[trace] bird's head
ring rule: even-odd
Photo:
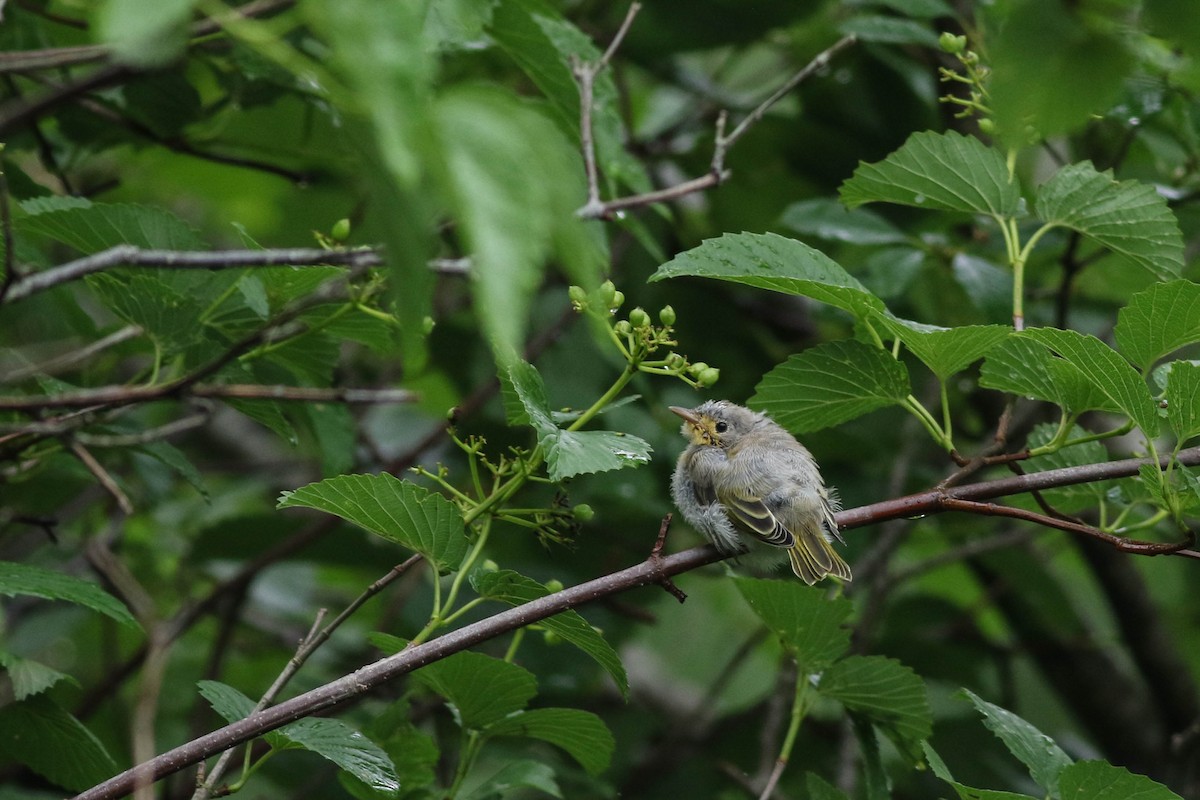
[[[719,447],[727,449],[734,445],[757,424],[762,416],[748,409],[726,401],[710,401],[705,402],[693,409],[671,406],[670,410],[684,420],[681,430],[682,435],[693,444]]]

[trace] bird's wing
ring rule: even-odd
[[[738,527],[766,543],[774,546],[789,548],[795,544],[795,537],[777,518],[761,498],[742,493],[732,492],[719,492],[717,498],[725,508],[732,522]]]

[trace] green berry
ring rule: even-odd
[[[625,295],[619,290],[615,292],[609,305],[610,310],[615,311],[623,305],[625,301]]]
[[[719,369],[708,367],[700,372],[695,380],[703,387],[709,387],[715,384],[719,378]]]
[[[611,308],[616,291],[615,285],[610,281],[607,280],[602,283],[597,291],[597,298],[601,307],[606,308]]]
[[[587,307],[587,293],[582,287],[575,285],[571,285],[568,289],[568,296],[576,310],[581,310]]]
[[[629,321],[632,326],[637,328],[649,326],[651,323],[650,315],[643,309],[638,307],[632,310],[629,315]]]
[[[688,367],[688,371],[692,376],[697,376],[705,370],[709,368],[705,362],[697,362],[692,364]]]
[[[499,565],[493,559],[486,559],[479,568],[484,572],[493,573],[499,571]]]
[[[943,32],[938,38],[939,47],[945,52],[949,54],[957,54],[961,53],[965,50],[967,42],[965,36],[952,34],[948,32]]]
[[[436,323],[432,316],[425,316],[422,321],[422,330],[425,335],[429,335],[433,330],[436,325]]]
[[[989,118],[982,118],[977,121],[981,132],[988,134],[994,133],[995,125],[993,120]]]
[[[671,326],[675,324],[676,320],[676,312],[670,305],[666,305],[659,311],[659,317],[662,324],[666,326]]]
[[[685,366],[686,362],[685,357],[678,353],[672,352],[668,354],[666,359],[668,366],[673,369],[679,369]]]
[[[633,330],[628,320],[619,320],[614,326],[615,332],[620,335],[627,335]]]
[[[550,579],[544,584],[546,589],[551,593],[556,593],[562,591],[564,587],[564,585],[560,579]]]
[[[335,241],[339,242],[343,242],[349,238],[351,231],[351,224],[349,218],[342,218],[335,222],[332,227],[330,233],[330,238]]]
[[[592,520],[595,515],[594,509],[589,504],[581,504],[574,507],[572,510],[573,515],[576,520],[582,522],[586,522]]]
[[[555,646],[561,644],[563,640],[560,635],[553,631],[548,629],[543,631],[543,639],[545,643],[550,646]]]

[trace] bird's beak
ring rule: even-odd
[[[700,418],[695,414],[693,410],[677,406],[670,406],[669,410],[687,422],[695,426],[700,424]]]

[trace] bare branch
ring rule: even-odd
[[[318,248],[295,248],[264,250],[182,251],[143,249],[130,245],[120,245],[26,277],[13,285],[5,300],[14,301],[100,271],[118,266],[213,270],[258,267],[290,266],[294,267],[337,266],[360,268],[379,266],[383,263],[380,252],[375,249],[326,250]]]
[[[131,515],[135,512],[132,503],[116,481],[85,447],[77,441],[71,440],[68,444],[68,448],[88,469],[107,492],[115,499],[120,510],[126,515]]]
[[[128,325],[82,348],[53,358],[44,362],[13,370],[0,378],[0,382],[10,384],[18,383],[28,378],[40,375],[50,375],[73,367],[88,360],[101,351],[139,336],[143,332],[141,327],[134,325]]]

